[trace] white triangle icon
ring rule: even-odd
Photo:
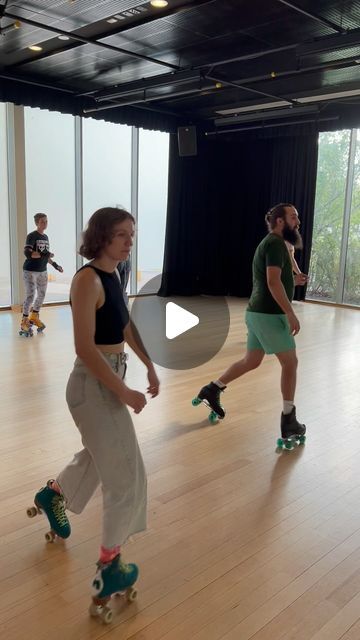
[[[166,304],[166,337],[171,340],[199,324],[199,317],[184,309],[175,303],[170,302]]]

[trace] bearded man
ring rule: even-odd
[[[220,419],[224,418],[225,412],[220,401],[220,395],[229,383],[256,368],[262,363],[265,354],[275,354],[281,366],[281,390],[283,401],[280,425],[282,439],[304,437],[306,427],[298,422],[294,402],[296,385],[297,363],[296,347],[294,337],[300,330],[300,324],[292,306],[294,286],[306,284],[307,276],[301,273],[294,276],[290,257],[286,241],[297,249],[302,247],[302,240],[299,231],[300,222],[298,213],[294,205],[286,203],[280,203],[270,209],[265,217],[269,233],[260,243],[256,249],[253,261],[253,288],[246,312],[246,323],[248,331],[246,355],[240,360],[235,362],[217,379],[202,388],[192,404],[204,401]]]

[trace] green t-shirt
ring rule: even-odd
[[[253,261],[253,289],[248,306],[248,310],[254,312],[273,314],[280,314],[284,313],[273,297],[268,287],[266,270],[268,266],[275,266],[281,268],[281,280],[288,298],[291,302],[294,294],[294,280],[289,253],[284,240],[279,236],[275,234],[269,233],[260,243],[256,249]]]

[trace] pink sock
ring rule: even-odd
[[[119,553],[120,555],[120,546],[118,545],[110,549],[108,549],[102,546],[100,548],[100,562],[104,564],[110,563]]]
[[[60,496],[61,494],[61,490],[59,485],[56,480],[52,480],[50,483],[50,488],[57,492]]]

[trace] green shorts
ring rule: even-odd
[[[257,349],[261,349],[267,354],[275,354],[296,349],[294,337],[291,335],[288,320],[285,314],[269,314],[256,312],[252,312],[247,310],[245,318],[248,330],[247,345],[247,349],[250,351]]]

